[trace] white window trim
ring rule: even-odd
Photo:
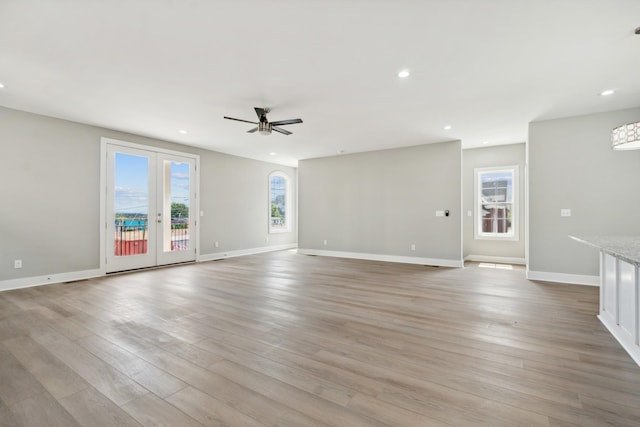
[[[269,234],[286,233],[291,232],[291,224],[293,220],[291,208],[291,179],[287,174],[281,171],[274,171],[269,174],[268,181],[268,221],[268,226]],[[284,228],[276,228],[272,227],[271,218],[271,178],[275,176],[282,177],[285,181],[285,214],[286,222]]]
[[[476,168],[474,170],[474,239],[479,240],[519,241],[519,201],[520,197],[519,178],[519,170],[518,165],[513,165],[509,166]],[[513,233],[509,235],[503,235],[496,233],[482,233],[481,221],[482,217],[479,195],[481,194],[481,183],[479,179],[479,175],[487,172],[513,172],[513,198],[512,227]]]

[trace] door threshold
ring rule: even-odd
[[[195,259],[190,261],[187,261],[175,263],[161,265],[145,267],[130,269],[126,270],[122,270],[111,272],[107,272],[106,275],[112,275],[125,274],[137,272],[144,271],[159,269],[170,267],[178,266],[188,264],[192,264],[196,263]]]

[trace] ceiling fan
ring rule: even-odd
[[[267,135],[271,134],[272,130],[285,135],[289,135],[293,133],[279,127],[279,126],[302,123],[304,122],[300,119],[292,119],[269,122],[266,115],[270,112],[270,108],[262,108],[254,107],[255,111],[260,121],[257,122],[240,119],[224,116],[225,120],[226,119],[249,123],[257,124],[258,126],[247,131],[249,133],[253,133],[257,131],[263,135]]]

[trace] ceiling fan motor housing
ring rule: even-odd
[[[264,121],[260,121],[258,124],[258,132],[263,135],[269,135],[272,131],[272,127],[271,123]]]

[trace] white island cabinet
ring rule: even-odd
[[[639,278],[640,256],[640,237],[603,236],[583,237],[569,236],[575,240],[600,249],[600,298],[599,319],[637,363],[640,366],[640,297]]]

